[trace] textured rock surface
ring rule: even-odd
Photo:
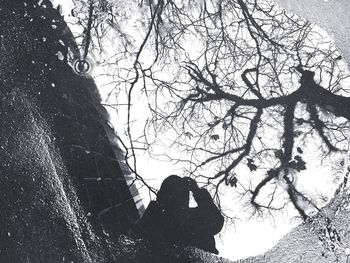
[[[334,40],[336,46],[344,56],[347,61],[348,65],[350,65],[350,52],[349,48],[350,36],[350,19],[349,15],[350,9],[350,1],[346,0],[309,0],[305,1],[301,0],[273,0],[279,5],[318,25],[328,32],[328,33]]]
[[[108,119],[100,102],[93,80],[76,75],[64,60],[60,59],[59,53],[64,53],[66,48],[60,41],[65,24],[57,11],[49,6],[47,1],[4,1],[0,2],[0,101],[0,117],[1,121],[0,136],[0,262],[113,262],[116,254],[111,245],[123,231],[127,230],[139,216],[127,186],[117,159],[106,133]]]
[[[350,200],[349,189],[342,189],[331,202],[316,215],[305,223],[298,226],[285,236],[270,250],[261,256],[245,259],[237,262],[244,263],[275,263],[279,262],[290,263],[294,262],[307,263],[315,263],[320,262],[324,263],[339,262],[347,262],[348,258],[350,241],[349,236],[350,232],[349,217]]]

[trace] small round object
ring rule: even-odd
[[[77,73],[83,75],[89,74],[89,73],[91,69],[91,65],[89,61],[83,59],[79,59],[74,62],[74,69],[76,72]]]
[[[277,179],[277,184],[281,187],[286,190],[288,189],[290,184],[293,185],[295,185],[297,181],[297,174],[298,174],[297,170],[296,170],[292,168],[288,168],[288,170],[287,171],[283,169],[280,171],[276,179]]]
[[[86,77],[90,77],[94,69],[94,64],[92,59],[88,57],[89,58],[81,58],[77,59],[73,62],[72,67],[74,71],[77,75]]]

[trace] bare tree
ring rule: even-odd
[[[126,154],[134,158],[129,164],[133,171],[137,170],[135,157],[137,149],[148,150],[152,147],[151,137],[156,141],[170,135],[172,139],[170,145],[182,150],[179,156],[168,156],[171,160],[182,163],[186,173],[214,189],[216,196],[220,197],[220,186],[235,187],[241,197],[248,197],[256,211],[282,210],[288,202],[292,203],[304,220],[308,218],[307,205],[319,210],[318,204],[310,198],[307,192],[298,190],[296,182],[297,173],[307,169],[307,161],[304,156],[310,145],[318,144],[321,156],[333,156],[346,150],[350,113],[348,91],[345,87],[347,75],[345,64],[329,38],[316,26],[265,1],[250,0],[176,1],[169,0],[130,2],[126,7],[112,1],[81,1],[75,1],[77,22],[86,29],[83,38],[91,37],[91,43],[86,49],[104,59],[98,62],[112,73],[117,95],[126,92],[128,113],[126,130],[131,144]],[[141,94],[147,99],[151,117],[147,120],[143,135],[133,131],[133,101],[135,94]],[[107,49],[104,40],[117,39],[112,47]],[[287,203],[277,198],[281,193],[288,197]],[[252,178],[258,173],[260,180],[252,179],[247,182],[246,178]],[[85,48],[88,41],[80,41]],[[134,33],[140,31],[140,38]],[[138,28],[132,31],[132,25]],[[142,175],[138,179],[143,180]]]

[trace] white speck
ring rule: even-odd
[[[59,60],[63,60],[64,58],[63,54],[61,53],[63,52],[58,51],[56,54]]]
[[[30,62],[33,64],[35,64],[35,61],[33,60]]]
[[[33,20],[33,18],[29,18],[31,19],[28,21],[32,22]]]
[[[10,238],[11,234],[9,231],[7,234]]]
[[[99,177],[95,179],[98,181],[98,182],[102,180],[102,179],[103,178]]]
[[[51,83],[51,86],[54,87],[55,87],[55,83]]]
[[[55,25],[51,25],[52,28],[55,29],[58,27]]]
[[[90,217],[91,215],[91,213],[89,211],[87,214],[87,217]]]
[[[46,37],[43,37],[42,40],[44,42],[46,42],[47,38],[46,40]]]

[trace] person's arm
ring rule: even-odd
[[[192,231],[197,232],[205,232],[209,234],[214,235],[220,232],[223,226],[224,222],[224,218],[220,211],[214,203],[212,198],[207,190],[203,188],[199,188],[196,182],[192,178],[189,181],[190,188],[190,192],[191,190],[194,198],[198,206],[196,208],[192,208],[191,211],[190,222],[188,222]]]

